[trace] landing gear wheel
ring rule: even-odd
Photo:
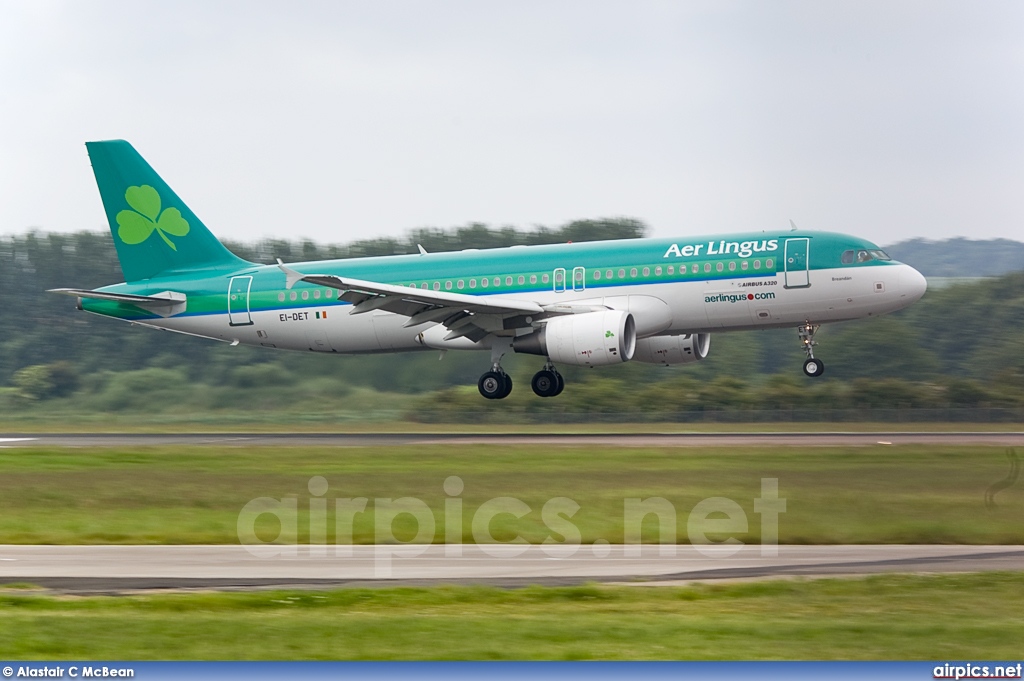
[[[535,394],[541,397],[552,397],[557,395],[564,383],[558,373],[551,370],[543,369],[535,374],[531,382],[531,386]]]
[[[503,399],[507,397],[512,391],[513,387],[513,382],[511,376],[507,374],[503,373],[501,375],[503,379],[504,385],[502,392],[496,399]]]
[[[803,370],[806,375],[810,377],[816,377],[821,376],[824,372],[824,364],[821,360],[814,358],[813,347],[818,343],[814,340],[814,336],[819,326],[807,321],[798,328],[798,335],[803,349],[807,358],[803,366]]]
[[[803,370],[806,375],[810,377],[816,377],[821,376],[824,372],[824,363],[819,359],[811,358],[806,360],[803,366]]]
[[[553,395],[553,396],[557,396],[561,394],[564,389],[565,385],[564,379],[560,373],[554,372],[556,376],[557,380],[557,388]]]
[[[502,372],[488,371],[481,376],[478,382],[478,388],[482,396],[488,399],[502,399],[508,396],[512,389],[512,380],[508,375]]]

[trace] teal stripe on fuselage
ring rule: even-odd
[[[553,278],[556,268],[565,268],[567,296],[586,292],[573,291],[573,268],[585,268],[585,290],[590,290],[694,281],[709,281],[771,276],[780,271],[787,238],[809,238],[809,269],[889,265],[883,261],[842,265],[842,252],[852,249],[877,249],[875,245],[860,238],[825,232],[789,232],[781,234],[750,233],[693,237],[685,239],[642,239],[515,247],[509,248],[296,263],[288,266],[306,274],[329,274],[398,285],[439,286],[438,290],[473,295],[525,296],[554,290]],[[253,276],[249,310],[259,312],[343,305],[347,303],[323,297],[327,289],[303,282],[286,292],[285,277],[277,266],[265,265],[233,271],[187,273],[129,284],[120,284],[101,289],[126,293],[152,294],[171,289],[188,294],[188,311],[175,317],[186,317],[227,314],[227,284],[231,276]],[[151,319],[158,318],[131,306],[87,299],[82,305],[86,310],[128,319]],[[746,258],[736,252],[718,253],[723,244],[751,245]],[[491,284],[484,289],[479,283],[485,277]],[[320,301],[312,298],[316,289],[322,292]],[[612,269],[614,278],[608,282],[606,272]],[[619,270],[625,270],[626,278],[618,278]],[[309,291],[309,298],[302,300],[302,291]],[[760,269],[752,269],[755,260],[761,264]],[[498,286],[492,285],[495,277],[501,278]],[[676,255],[695,250],[692,256]],[[678,273],[681,266],[686,266],[686,274]],[[766,249],[771,241],[776,245],[773,250]],[[469,280],[476,281],[477,287],[470,288]],[[595,279],[594,271],[600,271],[601,279]],[[745,260],[749,269],[740,269]],[[650,275],[641,274],[646,266]],[[293,290],[297,300],[289,299]]]

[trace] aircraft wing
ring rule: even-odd
[[[535,302],[494,296],[483,297],[387,284],[327,274],[303,274],[289,268],[279,260],[278,265],[287,276],[287,289],[302,281],[340,290],[338,298],[354,304],[350,314],[360,314],[376,310],[383,310],[408,317],[405,327],[431,322],[442,324],[451,331],[444,339],[449,340],[465,336],[476,342],[489,334],[529,326],[533,320],[551,314],[564,314],[569,311],[549,310]]]
[[[185,294],[171,291],[167,291],[152,295],[139,295],[81,289],[63,288],[47,290],[49,292],[81,298],[86,298],[111,301],[132,304],[154,314],[164,317],[172,316],[184,312],[187,306],[187,298]]]

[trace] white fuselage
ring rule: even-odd
[[[533,292],[529,298],[542,305],[557,303],[589,304],[630,311],[636,319],[638,337],[795,326],[808,321],[816,324],[863,318],[892,312],[913,303],[923,295],[927,284],[919,272],[906,265],[896,264],[880,267],[821,269],[808,272],[810,286],[785,287],[784,273],[711,280],[671,281],[655,283],[608,285],[592,289]],[[135,322],[145,325],[234,343],[292,350],[343,353],[368,353],[419,350],[424,348],[487,349],[489,342],[473,343],[465,338],[443,342],[444,329],[433,322],[406,328],[407,317],[381,310],[352,315],[353,306],[326,297],[311,300],[308,306],[250,313],[252,325],[232,325],[227,314],[184,316]]]

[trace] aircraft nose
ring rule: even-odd
[[[912,267],[904,265],[899,277],[899,287],[901,298],[906,298],[909,302],[913,302],[921,298],[927,290],[927,280],[921,273]]]

